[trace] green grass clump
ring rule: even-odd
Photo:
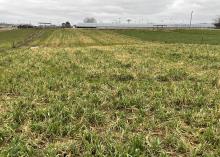
[[[220,91],[216,83],[219,77],[220,45],[188,44],[170,44],[146,42],[119,34],[111,30],[48,30],[44,29],[37,33],[26,43],[19,47],[8,49],[0,52],[0,156],[126,156],[220,156],[220,126],[219,122],[220,102]]]
[[[164,82],[169,81],[167,82],[174,81],[182,81],[186,80],[188,75],[184,70],[180,69],[173,69],[169,70],[165,75],[159,75],[158,78],[159,81],[166,81]]]

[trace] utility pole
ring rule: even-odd
[[[130,24],[131,20],[132,19],[127,19],[128,24]]]
[[[191,12],[190,23],[190,29],[192,27],[192,23],[193,15],[194,11]]]
[[[121,24],[121,18],[117,18],[119,19],[119,24]]]

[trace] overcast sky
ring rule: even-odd
[[[213,22],[213,21],[220,13],[220,0],[0,0],[0,22],[23,23],[30,23],[36,24],[39,22],[51,22],[55,24],[58,24],[65,21],[69,21],[74,24],[82,21],[86,17],[94,17],[100,22],[108,22],[119,21],[119,17],[122,22],[129,18],[134,22],[139,23],[139,22],[150,23],[150,22],[157,23],[189,23],[190,13],[193,9],[194,13],[193,23]]]

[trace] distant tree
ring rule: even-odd
[[[67,21],[65,24],[66,26],[66,28],[71,28],[72,27],[70,23],[70,22]]]
[[[65,26],[65,23],[62,23],[62,28],[65,28],[66,24]]]
[[[217,29],[220,29],[220,17],[216,19],[214,24]]]
[[[132,20],[131,19],[127,19],[128,25]]]
[[[29,24],[24,24],[22,25],[18,25],[17,28],[20,29],[34,28],[34,26]]]
[[[62,28],[71,28],[72,27],[70,23],[70,22],[67,21],[66,23],[62,23]]]
[[[86,23],[97,23],[97,20],[93,17],[88,17],[84,19],[83,22]]]

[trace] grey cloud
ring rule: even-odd
[[[187,22],[191,10],[194,10],[194,22],[212,22],[215,17],[220,14],[220,0],[18,0],[0,0],[0,22],[27,22],[31,21],[34,23],[41,21],[49,21],[58,24],[66,20],[68,20],[74,23],[80,22],[83,18],[88,16],[92,16],[96,17],[99,21],[110,22],[119,18],[125,21],[127,18],[131,18],[137,21],[141,19],[148,22],[170,22],[174,23],[183,22]]]

